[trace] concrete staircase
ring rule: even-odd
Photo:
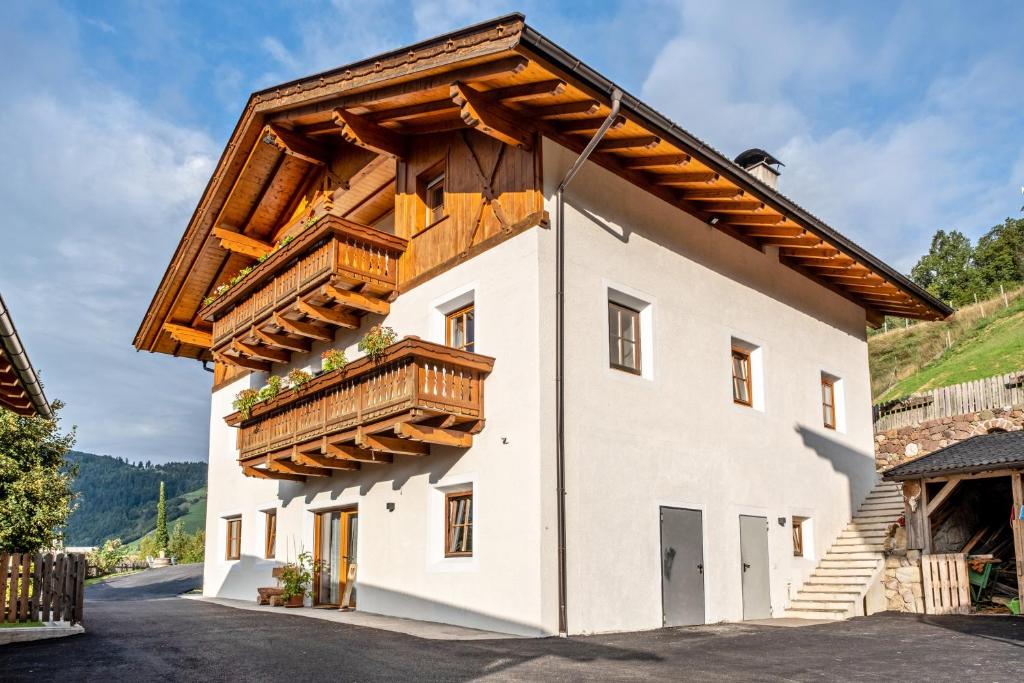
[[[883,544],[886,528],[903,513],[903,502],[900,484],[880,482],[868,495],[851,522],[841,533],[787,609],[785,616],[794,618],[839,620],[863,614],[863,598],[884,567]]]

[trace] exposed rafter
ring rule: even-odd
[[[331,285],[326,285],[322,290],[324,294],[340,304],[349,308],[381,315],[387,315],[390,310],[390,305],[387,301],[350,290],[343,290]]]
[[[196,329],[188,326],[171,323],[164,323],[163,329],[169,333],[174,339],[180,343],[190,344],[209,349],[212,344],[211,332]]]
[[[524,128],[516,119],[514,113],[510,112],[464,83],[455,82],[450,89],[450,94],[454,103],[460,107],[460,115],[465,125],[510,145],[526,150],[530,149],[532,144],[532,133]]]
[[[352,329],[357,329],[360,323],[359,318],[353,314],[316,305],[300,300],[296,302],[296,309],[314,319],[341,327]]]
[[[271,252],[274,246],[270,244],[244,235],[239,231],[222,225],[212,228],[213,235],[219,240],[222,247],[226,250],[244,255],[251,258],[257,259]]]
[[[309,352],[311,349],[311,343],[308,339],[302,338],[298,339],[285,335],[267,332],[257,327],[252,327],[250,333],[266,345],[294,352]]]
[[[321,341],[330,342],[334,340],[334,335],[332,331],[326,328],[313,324],[301,321],[297,321],[286,318],[280,314],[275,312],[272,316],[272,321],[279,327],[289,333]]]
[[[343,109],[340,108],[333,110],[334,121],[340,126],[340,134],[343,140],[350,143],[379,154],[385,154],[398,158],[405,158],[407,151],[407,139],[401,134],[380,125],[362,116]]]
[[[265,143],[274,145],[286,154],[290,155],[314,165],[321,166],[325,164],[327,159],[327,151],[321,144],[280,125],[272,123],[265,127],[262,139]]]

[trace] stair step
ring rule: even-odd
[[[869,496],[862,501],[862,505],[903,505],[903,497],[901,493],[896,495]]]
[[[798,593],[793,606],[797,603],[821,601],[832,602],[839,602],[852,603],[860,599],[861,595],[859,591],[835,591],[831,592],[817,591],[808,591],[804,589]]]
[[[856,585],[858,586],[871,577],[869,573],[850,576],[821,574],[817,572],[809,578],[806,585],[827,585],[835,587]]]
[[[881,544],[885,539],[887,534],[883,531],[873,532],[845,532],[837,538],[834,545]]]
[[[848,578],[855,577],[861,577],[865,580],[869,579],[873,574],[875,570],[868,568],[846,568],[818,567],[811,576],[818,577],[824,577],[828,576],[835,577],[844,577]]]
[[[871,569],[877,567],[880,559],[845,559],[829,558],[827,557],[821,561],[819,566],[823,568],[838,569],[852,569],[856,568],[865,569]]]
[[[860,594],[863,588],[859,583],[835,584],[820,584],[808,582],[800,589],[799,593],[820,593],[831,594],[835,593],[844,594]]]
[[[845,610],[851,609],[856,604],[856,599],[851,597],[847,600],[807,600],[797,599],[792,601],[790,608],[796,610],[834,609]]]
[[[825,556],[822,561],[828,560],[841,562],[851,560],[865,560],[880,561],[884,558],[882,554],[879,550],[878,552],[863,552],[841,553],[836,554],[830,553]]]
[[[854,531],[861,530],[859,531],[874,530],[886,530],[891,523],[892,522],[852,522],[847,528]]]
[[[789,609],[785,611],[785,616],[790,618],[816,620],[842,620],[847,618],[848,614],[847,610],[820,609]]]
[[[839,554],[862,553],[881,553],[885,547],[881,544],[862,544],[852,545],[833,545],[827,555]]]
[[[897,509],[878,509],[860,510],[854,514],[853,519],[865,517],[873,517],[871,518],[883,517],[894,520],[900,516],[903,512],[902,508]]]

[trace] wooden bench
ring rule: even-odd
[[[281,566],[277,566],[272,569],[271,577],[277,580],[277,585],[273,587],[257,587],[258,594],[257,601],[257,605],[267,605],[279,602],[271,599],[277,597],[279,601],[284,591],[280,584],[280,580],[284,568]]]

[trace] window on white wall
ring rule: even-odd
[[[733,337],[730,343],[730,369],[732,398],[735,405],[749,407],[759,411],[763,411],[765,402],[764,369],[764,358],[763,349],[758,345]]]
[[[652,378],[653,358],[652,304],[636,295],[612,288],[607,289],[607,304],[609,363],[610,368],[642,376],[648,379]]]
[[[432,302],[431,339],[451,347],[473,352],[478,352],[479,341],[478,336],[477,313],[478,303],[475,299],[475,289],[472,284],[450,293]]]
[[[822,421],[823,427],[842,433],[846,431],[844,381],[836,375],[822,372],[820,376],[821,388],[821,401]]]

